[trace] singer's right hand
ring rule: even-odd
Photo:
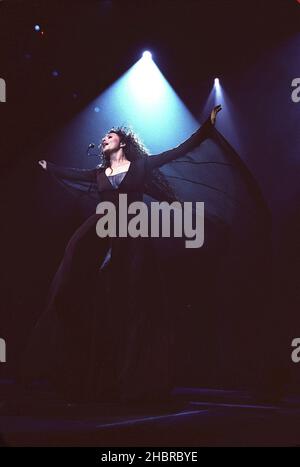
[[[39,163],[39,165],[45,170],[47,170],[47,162],[45,160],[41,160],[37,162]]]

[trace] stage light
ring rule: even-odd
[[[148,51],[144,51],[142,56],[144,59],[151,60],[152,58],[152,54]]]
[[[48,150],[54,153],[59,150],[62,156],[61,165],[67,165],[71,162],[66,160],[64,154],[70,153],[70,143],[73,153],[72,157],[74,166],[82,164],[82,148],[87,147],[89,141],[99,142],[111,127],[122,126],[129,127],[141,137],[150,153],[155,154],[179,145],[200,126],[163,75],[155,63],[153,57],[149,60],[142,57],[143,50],[140,50],[140,56],[134,64],[106,90],[96,97],[66,125],[64,132],[60,132],[53,142],[53,146]],[[83,99],[78,88],[70,89],[70,98],[74,108]],[[58,80],[52,84],[57,85],[59,78],[51,78]],[[96,145],[91,154],[97,152]],[[78,94],[77,101],[73,93]],[[90,165],[94,164],[92,159]]]
[[[53,70],[52,72],[52,76],[54,77],[58,77],[59,76],[59,72],[57,70]]]
[[[37,32],[39,32],[41,28],[40,29],[40,25],[36,24],[34,27],[34,30]]]
[[[222,99],[222,89],[219,78],[217,77],[215,78],[214,79],[214,85],[213,87],[215,94],[216,101],[220,101],[218,100]],[[222,103],[221,101],[217,103]]]
[[[165,81],[153,60],[149,58],[149,52],[144,52],[143,57],[132,67],[131,72],[128,77],[128,85],[130,93],[135,102],[143,108],[157,108],[157,106],[165,94]]]
[[[159,151],[180,143],[186,135],[191,134],[197,129],[198,124],[167,81],[157,66],[153,58],[149,59],[150,55],[146,54],[146,59],[144,55],[116,82],[100,97],[91,107],[92,112],[97,104],[101,108],[97,118],[97,126],[101,121],[106,122],[104,128],[111,126],[121,125],[133,127],[136,132],[141,135],[147,146],[147,141],[151,141],[151,148],[149,148],[152,152]],[[174,143],[174,134],[176,134],[176,140]]]

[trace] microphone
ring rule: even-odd
[[[91,143],[88,145],[87,152],[87,156],[89,157],[93,156],[98,157],[100,157],[101,162],[100,162],[99,166],[102,166],[103,162],[103,157],[101,153],[97,152],[92,152],[90,151],[96,147],[97,146],[93,143]],[[100,150],[101,145],[100,143],[97,147],[98,151]]]
[[[98,155],[100,154],[96,153],[90,151],[96,147],[97,146],[93,143],[90,143],[87,148],[87,152],[86,150],[88,156],[100,156]]]

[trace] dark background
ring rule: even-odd
[[[214,77],[218,75],[229,99],[231,116],[234,122],[234,133],[220,127],[227,139],[233,143],[259,183],[272,214],[272,249],[271,287],[264,330],[266,348],[270,351],[269,362],[274,383],[288,391],[300,392],[300,366],[290,363],[291,340],[300,335],[299,305],[300,195],[299,185],[300,105],[291,101],[291,81],[300,75],[299,53],[300,49],[300,4],[295,0],[255,0],[244,2],[230,0],[56,1],[4,1],[0,2],[0,77],[5,79],[7,86],[7,103],[0,103],[1,225],[1,307],[0,336],[7,339],[8,363],[1,367],[3,374],[10,377],[15,375],[19,357],[27,337],[42,309],[49,284],[61,257],[67,240],[84,217],[86,207],[79,206],[41,173],[35,161],[41,159],[48,140],[92,100],[110,85],[138,60],[143,50],[148,49],[154,53],[156,64],[195,117],[202,121],[204,105],[211,89]],[[213,379],[208,356],[200,378],[190,383],[234,387],[244,384],[242,379],[226,377],[225,370]],[[42,26],[43,34],[37,33],[33,29],[36,22]],[[260,310],[253,310],[253,320],[259,316]],[[251,352],[255,353],[255,336],[253,336]],[[59,70],[59,77],[52,76],[52,70]],[[63,159],[63,154],[55,154],[55,160]]]

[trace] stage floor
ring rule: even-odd
[[[77,404],[53,399],[45,394],[33,397],[19,397],[11,390],[11,384],[2,385],[10,394],[2,397],[0,417],[1,446],[80,446],[115,447],[162,446],[175,447],[192,446],[196,447],[209,446],[300,446],[300,397],[285,398],[275,404],[255,402],[247,392],[239,391],[230,391],[190,388],[176,388],[172,402],[166,404],[149,406],[127,405],[115,403]]]

